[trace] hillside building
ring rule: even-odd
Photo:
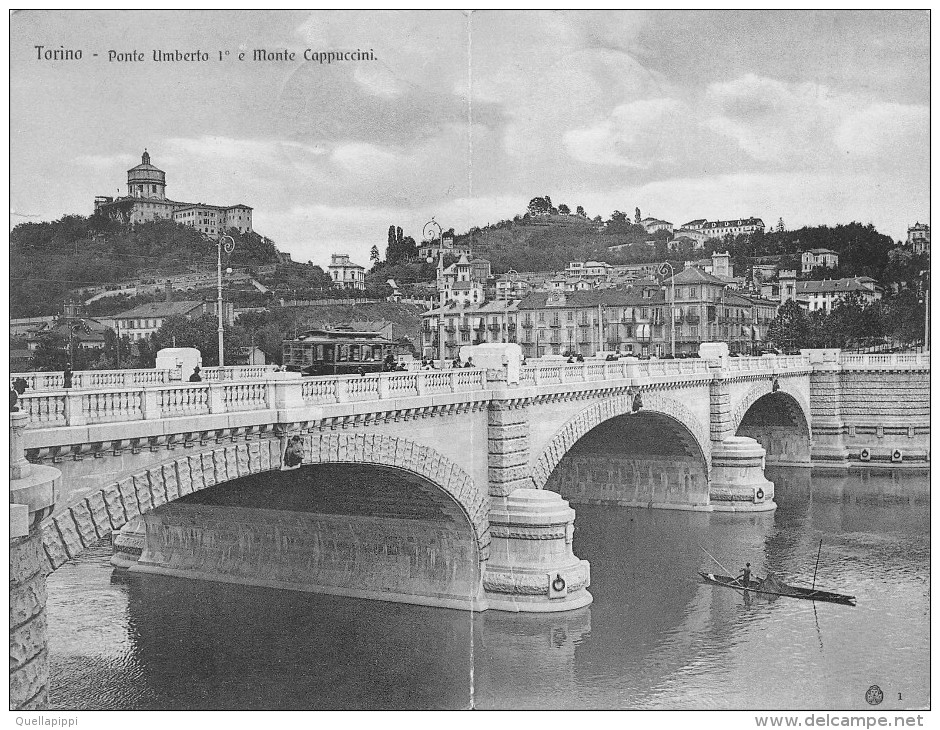
[[[360,290],[365,290],[365,267],[351,262],[348,254],[332,254],[328,270],[334,286],[338,288]]]
[[[125,223],[134,224],[164,219],[191,226],[208,237],[216,239],[230,229],[235,229],[240,233],[252,232],[252,207],[242,204],[223,206],[176,201],[166,198],[166,173],[152,164],[149,154],[145,149],[140,164],[127,171],[127,195],[119,197],[96,196],[94,200],[94,212]]]
[[[921,224],[917,221],[914,225],[908,228],[907,245],[912,248],[913,253],[918,254],[929,253],[930,245],[930,228],[929,224]]]
[[[828,279],[821,281],[800,281],[796,283],[797,301],[807,301],[808,310],[813,311],[819,310],[830,311],[839,302],[844,300],[851,296],[857,296],[863,305],[869,305],[881,299],[884,292],[883,288],[873,279],[869,277],[851,277],[835,280]]]
[[[802,274],[811,273],[813,269],[817,267],[836,268],[839,263],[839,257],[836,252],[828,249],[820,248],[806,250],[801,254]]]

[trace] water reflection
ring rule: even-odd
[[[49,577],[49,606],[53,704],[59,708],[215,709],[464,708],[473,700],[479,708],[823,708],[865,711],[864,691],[873,683],[885,689],[884,710],[923,708],[929,704],[929,487],[926,476],[810,476],[806,469],[773,469],[779,505],[777,512],[743,515],[579,506],[574,552],[592,562],[592,607],[547,615],[465,612],[149,576],[128,584],[110,584],[106,550],[93,551]],[[760,575],[772,570],[795,582],[812,580],[820,538],[823,542],[817,583],[858,597],[857,608],[787,599],[757,600],[700,581],[698,570],[719,570],[699,547],[703,546],[733,571],[749,560]]]

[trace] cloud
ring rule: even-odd
[[[928,162],[930,113],[927,106],[886,103],[871,104],[863,109],[846,117],[835,132],[835,142],[839,150],[847,154],[864,158],[899,158],[906,161],[918,159],[925,168]]]
[[[686,131],[693,116],[689,107],[675,99],[663,98],[628,102],[615,108],[607,119],[591,126],[565,132],[564,143],[570,155],[575,159],[593,164],[645,168],[664,165],[671,166],[678,162]]]
[[[97,171],[105,171],[123,165],[127,165],[132,158],[128,155],[104,155],[84,154],[73,157],[76,164],[92,168]]]
[[[702,103],[707,115],[705,125],[716,133],[728,137],[752,158],[759,161],[787,164],[816,159],[821,152],[832,151],[832,131],[854,102],[851,98],[834,96],[826,87],[813,83],[787,83],[774,79],[747,74],[736,80],[709,84]]]

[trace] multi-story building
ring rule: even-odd
[[[429,242],[419,247],[418,252],[420,258],[436,260],[441,254],[460,256],[462,255],[471,256],[472,252],[469,240],[462,244],[457,244],[453,233],[444,233],[438,243],[433,242]]]
[[[673,224],[670,222],[652,217],[647,217],[641,221],[641,225],[645,228],[646,232],[650,234],[660,230],[665,230],[672,232],[674,228]]]
[[[218,316],[217,301],[179,301],[147,303],[120,313],[106,320],[102,320],[123,337],[127,336],[133,341],[145,339],[149,337],[162,327],[166,319],[172,316],[183,316],[191,320],[206,315]],[[234,323],[234,305],[230,302],[223,302],[223,320],[229,324]]]
[[[348,289],[365,290],[365,267],[351,262],[349,255],[345,254],[332,254],[328,271],[334,286],[339,288]]]
[[[613,289],[592,291],[532,293],[519,303],[517,312],[518,340],[526,357],[536,357],[577,353],[588,358],[601,351],[613,351],[639,356],[664,355],[664,320],[663,311],[664,299],[661,286],[655,282],[646,282],[627,289]]]
[[[918,254],[929,253],[930,245],[930,228],[929,224],[921,224],[917,221],[914,225],[908,228],[907,245],[912,247],[913,253]]]
[[[605,262],[597,261],[571,261],[565,269],[565,275],[569,277],[575,277],[596,280],[606,280],[612,273],[613,267]]]
[[[485,282],[474,279],[474,267],[466,254],[462,254],[458,261],[443,269],[438,269],[438,281],[439,303],[444,304],[454,302],[465,306],[470,305],[478,305],[485,302]]]
[[[803,252],[801,256],[802,270],[803,274],[811,273],[813,269],[817,267],[836,268],[839,262],[839,255],[834,251],[823,248],[815,248]]]
[[[808,310],[813,311],[819,310],[830,311],[839,302],[851,296],[857,297],[863,305],[869,305],[883,298],[884,289],[874,280],[869,277],[851,277],[835,280],[828,279],[821,281],[800,281],[796,283],[797,301],[807,301]]]
[[[531,282],[516,275],[506,274],[502,274],[495,280],[495,299],[501,300],[514,299],[521,299],[527,295],[532,289]]]
[[[730,234],[734,236],[754,233],[759,231],[763,232],[765,228],[764,222],[760,219],[755,217],[750,217],[745,219],[723,220],[702,223],[700,230],[709,238],[720,238]],[[682,227],[687,228],[694,227],[690,224],[698,222],[694,221]]]
[[[452,360],[457,357],[461,346],[488,343],[517,342],[517,318],[518,300],[505,300],[466,305],[453,301],[430,310],[422,315],[421,344],[422,356],[436,359],[440,358],[440,343],[443,342],[444,360]]]
[[[170,220],[193,227],[211,238],[217,238],[232,228],[244,233],[252,232],[252,208],[244,204],[222,206],[174,201],[166,198],[166,172],[152,165],[149,154],[145,149],[141,164],[127,170],[127,195],[122,197],[96,196],[94,202],[95,212],[126,223],[135,224],[163,219]]]
[[[692,265],[665,281],[665,292],[675,323],[676,355],[696,355],[702,342],[727,341],[730,353],[752,353],[756,342],[766,338],[766,328],[776,315],[778,303],[761,297],[747,296],[733,290],[726,278],[721,278]]]
[[[760,285],[760,293],[762,298],[776,301],[781,305],[791,300],[797,300],[803,307],[808,307],[808,301],[798,299],[797,294],[797,276],[795,270],[782,270],[773,277],[768,277],[768,281],[762,281]]]

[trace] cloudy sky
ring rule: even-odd
[[[770,225],[782,217],[788,227],[862,220],[899,239],[909,224],[929,217],[929,27],[925,12],[494,12],[101,12],[20,11],[11,19],[11,224],[92,211],[94,195],[126,193],[126,169],[138,163],[144,147],[167,174],[167,196],[176,200],[252,205],[255,227],[299,260],[325,264],[331,252],[347,252],[364,264],[374,242],[383,247],[390,223],[417,238],[430,216],[459,232],[523,212],[530,198],[542,194],[607,218],[614,209],[663,217],[677,224],[695,218],[761,217]],[[376,61],[321,64],[301,59],[305,50],[373,49]],[[208,63],[154,63],[152,49],[209,52]],[[257,49],[296,51],[295,62],[238,62],[236,54]],[[36,46],[83,50],[81,61],[38,60]],[[144,62],[107,62],[109,51],[144,53]]]

